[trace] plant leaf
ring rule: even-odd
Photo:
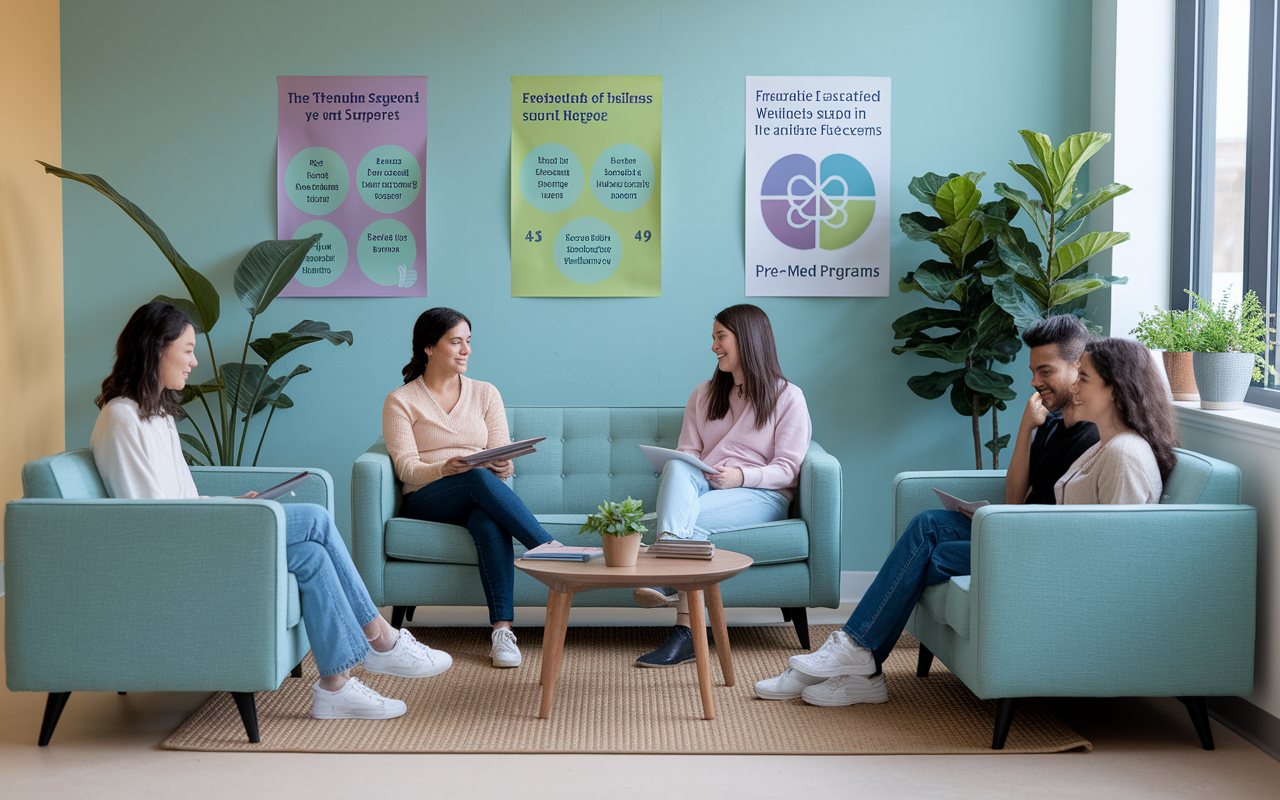
[[[265,377],[266,368],[262,365],[249,363],[242,366],[239,362],[231,362],[222,365],[222,376],[225,386],[226,392],[224,396],[229,400],[234,399],[238,410],[248,414],[254,393],[261,379],[265,391],[266,385]]]
[[[950,226],[960,220],[967,219],[979,206],[981,199],[981,193],[970,179],[964,176],[958,176],[951,179],[938,190],[935,199],[935,208],[944,223]]]
[[[1117,183],[1111,183],[1087,194],[1068,210],[1055,226],[1060,230],[1064,230],[1072,224],[1082,219],[1097,208],[1113,199],[1130,191],[1130,187]]]
[[[934,209],[937,191],[951,179],[957,177],[955,173],[944,177],[928,171],[924,176],[914,177],[909,184],[908,188],[910,193],[923,203]]]
[[[1002,261],[1017,273],[1037,281],[1046,281],[1046,276],[1040,264],[1041,253],[1038,247],[1027,239],[1026,234],[1022,229],[1010,226],[1001,237],[997,239],[996,247]]]
[[[268,338],[255,339],[250,345],[254,352],[264,360],[268,368],[289,352],[311,343],[323,340],[328,341],[336,346],[343,343],[350,345],[354,342],[351,331],[331,331],[328,323],[305,320],[286,332],[280,332],[273,334]]]
[[[1015,325],[1019,331],[1043,318],[1044,307],[1022,286],[1011,276],[1005,276],[997,281],[992,288],[992,299],[1012,317]]]
[[[1039,195],[1044,205],[1048,206],[1052,204],[1053,194],[1046,174],[1034,165],[1014,163],[1011,159],[1010,164],[1015,171],[1030,183]]]
[[[72,172],[38,160],[46,172],[61,178],[81,182],[98,191],[113,201],[132,219],[138,224],[157,246],[178,274],[190,296],[196,313],[192,318],[206,332],[212,330],[220,315],[220,299],[216,290],[207,278],[189,266],[156,223],[139,207],[124,197],[99,176]]]
[[[1066,274],[1098,254],[1131,238],[1128,232],[1090,232],[1059,248],[1055,251],[1050,273],[1052,280],[1057,281]]]
[[[926,261],[900,282],[899,288],[903,291],[919,290],[935,302],[944,303],[951,299],[964,280],[958,273],[954,266],[945,262]]]
[[[235,271],[233,287],[242,304],[255,319],[270,304],[293,278],[312,246],[321,238],[321,234],[316,234],[306,239],[298,240],[266,240],[254,246],[246,255]]]
[[[1033,158],[1039,165],[1052,184],[1054,177],[1053,171],[1054,167],[1054,148],[1049,138],[1044,134],[1028,130],[1018,130]]]
[[[206,464],[212,464],[213,460],[211,455],[205,445],[198,437],[184,433],[180,433],[179,436],[183,443],[192,448],[198,455],[203,456]]]
[[[1094,273],[1087,273],[1074,278],[1058,281],[1053,284],[1050,295],[1050,306],[1057,306],[1111,285],[1127,283],[1127,277],[1115,276],[1105,276]]]
[[[967,256],[981,245],[985,238],[982,223],[977,219],[966,217],[958,220],[937,232],[930,234],[929,239],[943,250],[957,267],[962,266]]]
[[[983,444],[993,455],[998,455],[1000,451],[1008,447],[1011,436],[1009,433],[989,441]]]
[[[200,384],[196,384],[188,383],[184,388],[182,394],[181,404],[185,405],[207,394],[215,394],[223,388],[221,381],[217,377]]]
[[[926,307],[907,313],[893,322],[894,339],[908,338],[922,331],[937,327],[961,329],[969,326],[973,321],[972,316],[956,309]]]
[[[1085,132],[1070,136],[1060,144],[1054,154],[1052,168],[1049,172],[1055,192],[1054,204],[1055,208],[1063,208],[1069,204],[1074,190],[1074,182],[1082,166],[1111,139],[1110,133],[1092,132]]]
[[[955,382],[964,380],[966,369],[957,369],[945,372],[936,371],[926,375],[910,377],[907,382],[908,387],[917,395],[928,400],[932,400],[942,396]]]
[[[967,371],[965,382],[968,387],[976,392],[994,397],[1003,400],[1011,400],[1016,399],[1016,392],[1009,388],[1013,382],[1012,376],[987,369],[979,368],[974,368]]]
[[[901,229],[911,241],[926,241],[930,234],[945,227],[945,223],[939,218],[918,212],[912,212],[900,216],[899,223]]]
[[[1033,219],[1042,216],[1042,209],[1041,205],[1033,201],[1024,193],[1018,190],[1014,189],[1003,183],[998,182],[993,186],[996,193],[1002,197],[1013,201]]]

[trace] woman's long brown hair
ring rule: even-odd
[[[775,411],[778,397],[787,382],[778,361],[775,342],[770,321],[764,311],[752,304],[740,304],[723,309],[714,319],[731,332],[736,338],[744,382],[744,394],[754,408],[754,428],[758,430],[766,424]],[[708,420],[722,419],[728,412],[730,394],[734,388],[733,375],[716,368],[710,383]]]
[[[182,392],[163,388],[160,383],[159,366],[165,349],[182,335],[187,327],[193,324],[181,310],[168,303],[154,301],[137,309],[126,324],[116,343],[116,359],[111,373],[101,384],[101,394],[93,401],[100,409],[115,397],[126,397],[137,403],[141,419],[167,415],[180,420],[184,415],[181,404]]]
[[[1179,444],[1173,408],[1166,394],[1165,386],[1147,348],[1132,340],[1116,338],[1090,340],[1085,347],[1099,376],[1112,390],[1113,402],[1124,424],[1144,439],[1152,447],[1163,482],[1167,481],[1178,461],[1173,449]]]

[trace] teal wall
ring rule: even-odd
[[[1055,140],[1089,126],[1090,0],[918,0],[895,3],[843,0],[654,2],[489,2],[296,0],[175,3],[168,0],[62,0],[63,165],[101,175],[154,216],[184,256],[223,292],[223,317],[215,331],[223,359],[238,354],[249,319],[230,291],[233,271],[250,245],[275,236],[276,75],[428,75],[431,123],[426,168],[429,299],[279,299],[259,322],[256,333],[284,330],[303,318],[324,320],[355,335],[354,348],[313,345],[294,354],[315,370],[289,387],[298,408],[277,414],[262,459],[265,464],[321,466],[337,480],[339,524],[348,525],[350,464],[380,433],[380,407],[408,359],[412,322],[425,307],[444,304],[466,311],[476,326],[470,376],[497,384],[508,405],[683,405],[693,386],[711,374],[710,325],[715,311],[743,300],[743,99],[745,75],[861,75],[893,78],[892,218],[918,207],[905,188],[913,174],[987,169],[986,190],[996,179],[1018,184],[1006,161],[1026,157],[1016,129],[1043,130]],[[509,77],[514,74],[656,74],[664,76],[663,294],[651,299],[522,299],[509,297]],[[773,320],[784,371],[807,394],[816,439],[843,462],[846,506],[843,569],[875,570],[888,550],[889,482],[899,470],[972,467],[970,426],[944,402],[924,402],[905,388],[906,379],[939,363],[891,355],[891,321],[921,302],[894,289],[889,299],[758,298]],[[86,187],[69,184],[64,191],[65,240],[67,447],[86,446],[96,413],[91,401],[110,366],[113,340],[133,309],[158,293],[181,294],[182,286],[149,240],[117,208]],[[892,283],[934,252],[901,236],[893,225]],[[1025,361],[1011,367],[1025,400]],[[1002,414],[1002,430],[1015,430],[1018,414]]]

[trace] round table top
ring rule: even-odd
[[[558,591],[575,591],[603,588],[630,588],[650,586],[660,586],[679,589],[701,589],[718,583],[739,573],[754,563],[751,557],[735,552],[717,549],[711,560],[675,558],[661,558],[643,551],[639,554],[636,565],[631,567],[608,567],[602,558],[587,562],[515,559],[515,567]]]

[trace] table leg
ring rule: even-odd
[[[698,680],[704,713],[704,719],[711,720],[715,718],[714,703],[712,692],[708,646],[706,636],[706,627],[703,611],[703,590],[689,590],[686,592],[690,617],[690,624],[695,652]]]
[[[558,680],[570,607],[572,602],[573,593],[550,590],[548,600],[548,621],[544,628],[543,667],[541,678],[542,690],[539,718],[549,718],[554,696],[555,685]]]
[[[714,584],[705,589],[706,603],[725,686],[735,686],[735,678],[726,623],[718,584]]]

